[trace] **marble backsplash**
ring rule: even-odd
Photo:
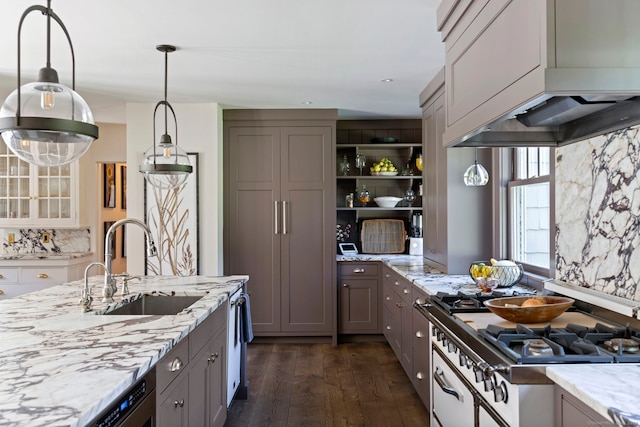
[[[0,242],[2,242],[0,249],[0,254],[20,254],[43,253],[55,254],[56,253],[79,253],[90,252],[90,228],[65,229],[23,228],[5,228],[0,230]],[[45,233],[49,233],[50,239],[47,243],[44,238]],[[9,234],[13,234],[14,238],[13,243],[9,243]]]
[[[556,149],[555,187],[556,191],[556,279],[640,302],[640,127],[633,127]]]

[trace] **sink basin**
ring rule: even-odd
[[[177,314],[201,299],[205,295],[189,296],[178,296],[148,295],[144,294],[139,298],[115,309],[100,314],[109,315],[173,315]]]

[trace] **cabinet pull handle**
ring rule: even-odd
[[[278,217],[278,201],[274,201],[274,220],[275,218],[274,225],[274,233],[275,235],[279,234],[279,230],[278,225],[279,222]]]
[[[365,273],[365,269],[363,268],[354,268],[352,273],[361,274]]]
[[[184,405],[184,399],[180,399],[182,400],[177,401],[179,400],[174,401],[174,407],[183,407]]]
[[[176,372],[183,368],[183,363],[179,357],[176,357],[171,363],[170,367],[170,371],[172,372]]]
[[[287,203],[286,201],[282,201],[282,227],[283,231],[282,233],[283,235],[288,233],[287,226]]]
[[[45,279],[49,277],[46,273],[40,273],[39,275],[38,273],[38,278]]]
[[[438,385],[444,392],[453,396],[460,401],[462,401],[462,396],[458,394],[458,393],[454,388],[450,386],[444,376],[444,373],[440,367],[436,367],[436,370],[433,375],[434,379]]]

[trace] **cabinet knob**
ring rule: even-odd
[[[404,294],[409,294],[409,292],[410,292],[408,288],[404,288],[403,291]]]
[[[355,268],[354,270],[353,268],[353,273],[361,274],[365,273],[365,269],[363,268]]]
[[[170,367],[170,371],[172,372],[176,372],[183,368],[183,363],[179,357],[176,357],[171,363]]]
[[[349,287],[348,286],[348,284],[344,283],[343,286],[345,288]]]
[[[394,284],[395,286],[399,286],[400,282],[399,284],[399,281],[395,281]]]
[[[392,299],[388,296],[385,297],[386,301],[390,301]]]
[[[177,401],[179,400],[174,401],[174,407],[183,407],[184,405],[184,399],[180,399],[182,400]]]
[[[45,279],[49,277],[46,273],[40,273],[39,275],[38,273],[38,278]]]
[[[217,351],[216,353],[212,353],[208,359],[207,359],[209,363],[214,363],[219,356],[219,354]]]
[[[417,338],[423,338],[425,336],[423,332],[418,330],[417,332],[416,330],[416,334],[415,334]]]
[[[387,330],[391,330],[391,326],[389,325],[387,325],[386,328]]]
[[[416,374],[416,378],[419,380],[423,380],[425,376],[424,375],[422,372],[417,372]]]

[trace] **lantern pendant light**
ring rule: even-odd
[[[75,57],[72,43],[68,32],[62,21],[51,9],[51,0],[47,0],[47,7],[36,5],[27,8],[19,21],[18,38],[17,88],[5,101],[0,110],[0,133],[8,147],[15,155],[26,162],[42,166],[58,166],[70,163],[82,156],[98,136],[98,128],[95,124],[91,110],[82,97],[75,92]],[[46,16],[47,26],[46,66],[40,69],[37,81],[21,86],[21,35],[22,25],[27,15],[37,10]],[[58,23],[66,36],[71,50],[72,68],[72,88],[60,84],[56,70],[51,67],[50,55],[51,47],[51,19]]]
[[[182,149],[178,147],[177,134],[177,122],[175,113],[172,107],[167,100],[167,75],[168,53],[176,51],[176,47],[171,45],[157,45],[156,49],[165,54],[164,100],[157,103],[155,108],[153,117],[154,127],[153,135],[154,145],[148,149],[145,155],[144,163],[139,167],[139,171],[143,173],[148,183],[156,188],[165,189],[169,189],[178,187],[184,183],[193,169],[191,165],[187,154]],[[164,133],[160,138],[158,145],[155,145],[156,135],[156,114],[160,106],[164,106],[164,120],[165,124]],[[173,117],[175,128],[175,145],[172,141],[167,129],[168,115],[168,111],[171,111]]]
[[[487,184],[489,180],[489,175],[486,169],[482,165],[478,163],[477,158],[477,147],[475,150],[475,159],[473,164],[467,168],[463,176],[464,180],[464,184],[467,186],[483,186]]]

